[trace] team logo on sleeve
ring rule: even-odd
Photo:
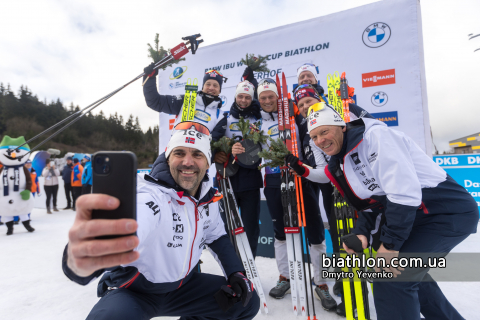
[[[268,135],[272,137],[274,136],[278,136],[279,134],[278,124],[275,124],[268,128],[267,133]]]
[[[358,152],[356,152],[350,155],[356,166],[357,165],[361,163],[361,162],[358,155]]]
[[[239,127],[238,126],[238,122],[232,122],[229,127],[230,131],[240,131]]]
[[[195,144],[195,138],[187,137],[186,136],[185,143],[188,143]]]

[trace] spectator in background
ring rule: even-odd
[[[75,211],[76,210],[75,203],[76,205],[76,200],[82,193],[82,182],[81,180],[83,171],[83,167],[79,162],[78,158],[73,158],[73,162],[74,164],[72,170],[71,178],[71,182],[73,197],[73,210]]]
[[[5,223],[1,222],[1,215],[0,218],[0,225],[3,225]],[[3,166],[1,162],[0,161],[0,170]]]
[[[73,195],[72,184],[72,172],[73,168],[72,157],[67,157],[67,164],[63,167],[62,172],[62,178],[64,182],[64,186],[65,194],[67,201],[67,207],[62,210],[72,209],[72,201]]]
[[[82,176],[82,195],[85,194],[90,194],[92,189],[92,172],[91,159],[89,155],[85,155],[84,157],[85,163]]]
[[[58,211],[57,206],[58,181],[59,175],[60,177],[60,172],[56,167],[54,162],[47,158],[46,162],[46,166],[43,170],[42,175],[45,179],[44,184],[44,188],[46,195],[46,199],[47,213],[50,214],[52,213],[50,209],[50,201],[53,196],[53,211]]]

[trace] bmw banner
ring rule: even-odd
[[[260,54],[267,57],[269,72],[255,73],[256,79],[273,78],[281,72],[285,72],[290,92],[297,84],[296,73],[298,67],[305,63],[312,63],[317,66],[319,83],[327,90],[327,75],[336,72],[345,72],[349,85],[355,88],[357,104],[388,125],[392,128],[406,133],[429,155],[431,155],[431,141],[426,86],[420,5],[419,0],[392,0],[378,2],[348,10],[304,21],[267,30],[207,46],[201,46],[195,55],[188,54],[185,61],[174,65],[159,73],[158,79],[159,93],[166,95],[184,95],[187,79],[198,79],[201,90],[203,76],[206,70],[216,69],[229,79],[223,86],[221,94],[223,110],[229,110],[234,100],[235,88],[240,81],[245,68],[240,61],[248,53]],[[160,113],[160,153],[165,150],[175,116]]]

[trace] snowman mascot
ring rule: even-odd
[[[8,229],[7,235],[13,235],[14,216],[19,216],[22,223],[29,232],[36,230],[30,226],[30,221],[28,215],[32,210],[34,205],[34,200],[31,193],[32,182],[30,172],[23,166],[28,159],[26,155],[30,150],[28,145],[19,146],[25,143],[24,136],[14,139],[5,135],[0,144],[0,162],[3,166],[0,169],[0,214]]]

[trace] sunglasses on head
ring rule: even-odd
[[[174,128],[174,130],[194,130],[205,135],[210,136],[210,132],[208,128],[201,124],[196,122],[188,121],[186,122],[181,122],[177,124]]]
[[[259,82],[259,86],[262,85],[271,84],[275,84],[276,86],[276,82],[272,79],[266,78],[268,79],[263,79],[263,80]]]
[[[213,69],[210,70],[206,71],[206,74],[209,74],[214,73],[218,75],[223,78],[224,82],[227,83],[225,82],[229,79],[225,77],[217,70]]]
[[[310,106],[307,112],[307,116],[314,112],[316,112],[321,111],[326,109],[326,104],[324,102],[321,102],[317,103],[313,104],[315,105]]]

